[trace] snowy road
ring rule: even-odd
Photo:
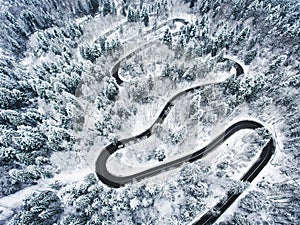
[[[220,145],[236,132],[243,129],[254,129],[264,127],[259,123],[254,121],[247,120],[241,121],[234,124],[228,128],[221,134],[214,139],[210,144],[203,148],[193,153],[179,159],[158,166],[129,176],[116,176],[109,173],[106,167],[106,163],[109,157],[114,153],[120,149],[125,147],[129,143],[133,141],[138,141],[151,136],[152,134],[151,129],[153,126],[142,133],[136,136],[118,141],[107,146],[103,149],[98,158],[96,164],[96,172],[98,177],[101,181],[109,186],[117,188],[122,186],[135,180],[140,180],[147,177],[153,176],[169,169],[181,166],[185,162],[193,162],[200,159]],[[274,139],[271,139],[268,144],[263,150],[259,158],[241,179],[242,181],[246,181],[251,182],[269,161],[275,150],[274,143]],[[157,122],[162,122],[168,112],[166,110],[166,114],[162,113],[163,117],[158,119]]]
[[[152,129],[155,124],[162,123],[165,119],[178,98],[184,96],[188,93],[198,90],[205,85],[200,85],[185,90],[172,97],[165,105],[159,116],[150,128],[136,136],[118,141],[105,147],[100,154],[96,162],[96,174],[101,181],[109,186],[117,188],[122,186],[135,180],[140,180],[147,177],[153,176],[167,170],[180,166],[185,162],[193,162],[200,159],[220,145],[236,132],[243,129],[255,129],[263,127],[263,125],[255,121],[245,120],[238,122],[232,125],[205,147],[193,153],[181,158],[158,166],[129,176],[115,176],[108,172],[106,165],[108,158],[115,152],[133,142],[137,142],[150,137],[152,134]],[[244,175],[240,180],[250,182],[254,179],[270,160],[275,151],[274,139],[272,138],[269,142],[266,147],[264,147],[259,158]],[[238,198],[241,193],[232,193],[222,200],[210,210],[201,217],[196,224],[210,224],[217,220],[226,209]],[[237,76],[243,73],[243,68],[237,63],[235,63],[236,73]],[[118,76],[118,69],[120,65],[120,61],[113,71],[115,76],[121,81],[124,82]],[[211,85],[218,85],[218,83],[207,84],[204,86]],[[130,54],[132,57],[134,54]]]
[[[140,180],[180,166],[186,162],[193,162],[200,159],[220,145],[235,133],[243,129],[254,129],[261,128],[264,126],[258,122],[247,120],[240,121],[232,125],[228,128],[205,147],[193,153],[176,160],[146,170],[129,176],[116,176],[108,172],[106,165],[108,158],[117,151],[122,148],[135,142],[139,142],[146,138],[149,138],[152,134],[152,129],[155,124],[162,123],[165,119],[178,98],[184,96],[188,93],[198,90],[204,86],[211,85],[217,85],[220,83],[210,83],[212,84],[200,85],[190,88],[178,93],[169,100],[152,126],[136,136],[120,140],[115,143],[111,143],[102,150],[96,161],[96,174],[101,181],[109,186],[117,188],[122,186],[135,180]],[[252,182],[253,180],[267,164],[269,162],[275,151],[275,141],[273,136],[268,143],[263,149],[259,158],[243,176],[240,180],[244,182]],[[229,193],[228,195],[213,207],[198,220],[195,224],[211,224],[217,220],[228,207],[239,197],[241,193]],[[117,62],[112,69],[112,74],[119,86],[125,81],[120,78],[118,73],[121,62],[130,58],[138,52],[154,43],[156,39],[138,48]],[[233,63],[236,70],[236,77],[244,73],[242,66],[236,62]],[[225,60],[231,60],[223,58]]]

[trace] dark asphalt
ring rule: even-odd
[[[106,165],[108,158],[119,149],[126,147],[130,143],[140,140],[142,138],[149,138],[152,134],[151,130],[155,124],[162,123],[165,119],[178,98],[201,88],[204,85],[202,85],[187,89],[175,95],[169,100],[152,126],[140,134],[130,138],[120,140],[115,143],[111,143],[102,150],[96,161],[96,173],[99,179],[105,184],[111,187],[118,188],[135,180],[140,180],[180,166],[185,162],[193,162],[203,157],[216,148],[236,132],[243,129],[255,129],[263,127],[263,125],[257,122],[248,120],[239,121],[228,128],[221,134],[214,139],[209,145],[193,153],[181,158],[135,174],[128,176],[116,176],[108,172]],[[252,182],[253,180],[265,166],[269,162],[275,151],[275,141],[272,137],[267,145],[263,148],[259,158],[243,176],[240,180],[246,182]],[[195,224],[213,224],[231,204],[239,197],[241,193],[228,193],[226,197],[219,202],[200,218]],[[153,44],[157,40],[155,40],[140,47],[126,56],[117,63],[115,65],[112,70],[112,74],[119,86],[124,82],[119,76],[118,73],[121,62],[130,58],[143,49]],[[235,62],[234,66],[236,69],[236,76],[243,74],[244,71],[241,65]],[[187,24],[187,21],[177,18],[174,21]],[[205,84],[208,85],[218,85],[216,84]]]
[[[158,166],[129,176],[116,176],[108,172],[106,167],[106,163],[109,157],[119,149],[126,147],[129,142],[133,141],[137,141],[139,139],[152,136],[151,128],[140,134],[134,137],[129,138],[121,140],[114,144],[110,144],[103,149],[98,158],[96,164],[96,172],[98,177],[101,181],[109,186],[117,188],[122,186],[135,180],[139,180],[143,179],[147,177],[153,176],[167,170],[177,167],[181,166],[185,162],[193,162],[201,158],[216,148],[225,141],[231,136],[238,131],[244,129],[255,129],[263,126],[258,122],[245,120],[246,121],[241,121],[234,124],[228,128],[221,134],[213,140],[210,144],[203,148],[193,153],[181,158]],[[271,157],[275,149],[270,148],[270,144],[268,144],[269,147],[263,149],[262,154],[258,160],[241,179],[243,181],[247,181],[251,182],[259,172],[267,163]],[[273,139],[269,142],[273,144]]]

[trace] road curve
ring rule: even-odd
[[[96,163],[96,173],[98,177],[101,181],[109,186],[117,188],[122,186],[134,180],[139,180],[146,177],[155,175],[163,170],[168,169],[177,165],[180,166],[183,162],[190,161],[197,156],[192,157],[189,155],[179,160],[165,164],[161,165],[158,167],[143,172],[139,174],[137,174],[127,177],[117,177],[109,173],[106,167],[106,163],[109,157],[115,152],[119,149],[124,148],[127,144],[131,142],[135,142],[141,139],[148,138],[152,135],[152,129],[154,125],[163,123],[168,114],[173,106],[175,105],[175,101],[182,97],[186,96],[188,93],[192,93],[200,89],[205,86],[212,85],[217,85],[220,83],[210,83],[208,84],[195,86],[187,89],[178,93],[171,98],[165,105],[158,117],[150,127],[143,132],[133,137],[128,138],[120,140],[115,143],[110,144],[104,148],[98,157]],[[120,61],[115,64],[112,70],[112,72],[117,81],[118,84],[120,84],[119,79],[122,83],[124,82],[118,75],[118,70],[120,65]],[[128,59],[135,54],[131,53],[124,57],[124,58]],[[240,71],[237,70],[236,75],[240,75]],[[239,64],[235,63],[235,67],[240,66]],[[208,149],[211,145],[207,146]]]
[[[119,72],[120,66],[122,62],[127,60],[131,58],[136,54],[146,48],[149,47],[159,41],[159,39],[155,39],[137,48],[128,54],[124,56],[115,63],[111,70],[111,73],[115,80],[118,85],[120,85],[127,81],[122,80],[120,76],[119,77]],[[242,74],[244,74],[244,70],[242,66],[237,62],[227,58],[223,58],[222,61],[222,62],[231,61],[235,64],[233,65],[236,70],[236,76],[238,76]]]
[[[216,148],[236,132],[243,129],[254,129],[261,128],[264,126],[258,122],[247,120],[240,121],[234,124],[229,127],[209,144],[203,148],[193,153],[181,158],[135,174],[128,176],[116,176],[112,174],[107,170],[106,165],[108,158],[119,149],[123,148],[132,142],[137,141],[143,138],[149,138],[152,134],[152,129],[155,124],[161,123],[164,121],[170,110],[174,105],[176,99],[196,90],[199,90],[203,85],[193,87],[180,92],[171,98],[165,105],[159,116],[150,128],[136,136],[120,140],[115,143],[110,144],[104,148],[98,157],[96,163],[96,173],[99,179],[104,183],[109,186],[116,188],[120,187],[135,180],[140,180],[147,177],[153,176],[162,172],[179,166],[186,162],[193,162],[203,157]],[[267,164],[269,162],[275,151],[275,141],[273,136],[268,143],[263,149],[259,157],[251,167],[240,179],[242,182],[251,182]],[[215,222],[235,200],[239,197],[241,193],[228,193],[225,198],[224,198],[207,212],[196,222],[193,224],[211,224]],[[156,40],[154,40],[138,48],[117,62],[112,69],[112,74],[119,86],[124,82],[119,76],[118,72],[122,61],[130,58],[138,52],[147,47],[153,44]],[[236,77],[244,73],[242,66],[235,61],[234,66],[236,69]],[[185,20],[176,18],[175,21],[187,24]],[[216,85],[216,83],[212,84],[206,84],[209,85]],[[224,61],[229,59],[224,59]]]
[[[199,150],[193,153],[176,160],[172,161],[144,171],[128,176],[116,176],[112,174],[107,170],[106,165],[108,158],[119,149],[124,148],[129,142],[134,141],[146,137],[152,136],[151,129],[148,129],[142,133],[136,136],[118,141],[114,144],[112,143],[105,147],[100,154],[96,162],[96,172],[98,177],[101,181],[109,186],[116,188],[120,187],[135,180],[139,180],[143,179],[147,177],[153,176],[167,170],[180,166],[185,162],[193,162],[201,158],[213,150],[221,144],[231,136],[238,131],[244,129],[254,129],[263,127],[260,123],[253,121],[248,120],[244,120],[234,124],[228,128],[221,134],[214,139],[210,144]],[[267,163],[273,154],[275,148],[263,148],[262,154],[258,160],[241,179],[243,181],[247,181],[251,182],[254,178],[259,172]],[[273,139],[269,142],[273,143]],[[269,157],[264,157],[267,155]]]
[[[242,193],[243,192],[238,192],[240,193],[228,193],[227,196],[220,201],[200,218],[197,222],[196,222],[192,224],[201,225],[199,224],[204,225],[213,224],[234,202]],[[263,148],[261,153],[258,159],[251,167],[243,176],[243,177],[239,179],[244,182],[252,182],[254,179],[267,164],[268,163],[275,152],[275,141],[272,137],[267,145]]]

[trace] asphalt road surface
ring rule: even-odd
[[[110,144],[103,149],[97,159],[96,164],[96,173],[99,179],[105,184],[111,187],[118,188],[135,180],[140,180],[160,173],[180,166],[185,162],[193,162],[200,159],[210,152],[215,149],[235,133],[243,129],[254,129],[261,128],[264,126],[257,122],[249,120],[240,121],[234,124],[229,127],[209,144],[205,147],[179,159],[163,164],[129,176],[115,176],[108,171],[106,165],[108,158],[114,153],[120,149],[126,147],[130,143],[140,141],[141,139],[148,138],[152,135],[152,129],[155,124],[163,123],[170,110],[174,105],[176,100],[180,97],[199,89],[204,86],[200,85],[195,87],[190,88],[178,93],[169,100],[152,126],[140,134],[136,136],[118,141]],[[269,162],[275,151],[275,141],[272,137],[267,145],[263,148],[259,158],[257,160],[246,173],[242,176],[240,180],[246,182],[252,182],[253,180],[267,164]],[[226,197],[223,199],[202,216],[193,224],[213,224],[231,204],[239,197],[241,193],[227,193]],[[154,40],[138,48],[117,62],[112,69],[112,74],[118,85],[121,85],[124,81],[120,78],[118,73],[121,62],[130,58],[143,49],[153,44],[156,40]],[[244,73],[242,66],[235,61],[234,66],[236,69],[236,77]],[[185,20],[176,18],[175,21],[187,24]],[[204,85],[219,85],[217,83]]]

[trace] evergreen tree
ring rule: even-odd
[[[164,149],[162,148],[157,148],[156,150],[155,148],[154,154],[154,158],[158,160],[158,161],[162,161],[166,158]]]
[[[49,147],[52,151],[62,151],[71,149],[73,142],[74,144],[74,140],[73,138],[66,129],[61,128],[52,126],[51,126],[48,128],[49,130],[47,135],[48,139],[48,143],[47,143]]]
[[[164,77],[170,77],[171,73],[171,69],[169,64],[167,63],[165,67],[163,69],[161,76]]]
[[[14,127],[16,127],[22,125],[24,121],[22,119],[22,115],[16,111],[14,110],[1,110],[0,113],[0,124],[10,125]]]
[[[18,129],[19,136],[14,138],[15,145],[18,146],[19,150],[24,152],[28,152],[36,150],[36,151],[41,149],[41,148],[45,146],[46,141],[46,137],[45,136],[39,129],[30,127],[28,126],[19,126]]]
[[[139,19],[139,13],[134,10],[131,8],[128,9],[127,20],[129,22],[137,22]]]
[[[16,89],[10,90],[9,90],[5,88],[0,88],[0,108],[3,109],[15,109],[20,107],[20,106],[26,102],[26,98],[22,92]]]
[[[90,0],[91,14],[93,16],[98,12],[99,8],[99,0]]]
[[[156,18],[155,17],[153,24],[153,30],[157,30],[158,24],[158,22]]]
[[[21,17],[26,27],[26,31],[31,34],[32,33],[35,31],[34,15],[31,11],[25,10],[23,11],[22,12]]]
[[[143,7],[142,11],[141,15],[142,13],[142,20],[146,28],[147,27],[149,26],[149,20],[148,9],[147,11],[146,7]]]
[[[35,193],[29,196],[24,202],[22,206],[22,211],[16,214],[13,218],[13,224],[40,224],[51,225],[57,222],[62,212],[63,212],[60,200],[53,191],[42,191],[39,193]]]
[[[119,91],[118,88],[114,82],[110,81],[109,80],[106,84],[105,96],[110,100],[113,101],[115,100],[117,95],[118,95]]]
[[[164,43],[168,46],[171,47],[172,45],[172,35],[169,29],[166,29],[165,33],[164,31],[163,42]]]
[[[103,2],[103,6],[102,10],[103,16],[107,16],[105,15],[110,14],[112,13],[112,4],[110,0],[104,0]]]
[[[253,60],[256,56],[257,54],[257,49],[253,49],[255,50],[252,50],[248,52],[247,53],[244,57],[244,61],[245,65],[249,65]]]
[[[122,1],[122,5],[121,12],[124,17],[128,16],[127,15],[127,12],[128,6],[126,2],[126,0],[124,0]]]
[[[87,15],[88,13],[86,9],[83,5],[81,0],[77,0],[76,11],[76,15],[83,16],[83,15]]]
[[[112,0],[112,7],[111,14],[115,16],[117,15],[117,10],[116,5],[114,1],[115,0]]]

